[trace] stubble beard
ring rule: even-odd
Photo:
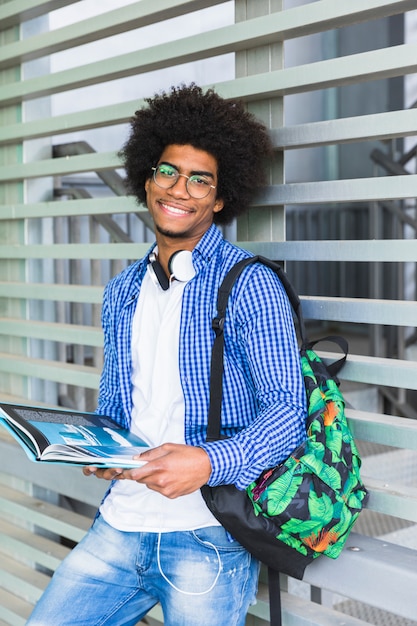
[[[179,232],[171,231],[167,229],[165,229],[157,225],[155,225],[156,230],[160,235],[174,239],[184,238],[185,235],[186,237],[186,232]]]

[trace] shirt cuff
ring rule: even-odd
[[[233,484],[238,482],[238,478],[242,471],[242,469],[245,465],[245,457],[244,452],[239,444],[232,439],[227,439],[201,444],[200,447],[205,450],[209,457],[211,463],[212,471],[208,484],[211,486],[216,486],[222,484]]]

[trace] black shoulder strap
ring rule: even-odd
[[[307,340],[301,309],[301,303],[284,271],[280,265],[264,257],[256,256],[243,259],[232,267],[223,280],[218,292],[217,305],[217,316],[213,319],[212,324],[216,337],[213,345],[211,362],[210,401],[208,420],[207,441],[212,441],[220,439],[223,370],[224,352],[224,336],[223,332],[228,298],[234,283],[246,266],[258,262],[263,263],[272,269],[279,277],[285,289],[293,309],[298,319],[299,330],[303,345]],[[270,626],[282,626],[280,588],[279,573],[268,567],[268,580],[270,615]]]
[[[271,268],[278,276],[285,290],[298,321],[301,341],[303,344],[307,342],[307,337],[302,312],[300,300],[283,268],[277,263],[263,256],[259,255],[245,258],[235,264],[229,271],[224,278],[218,292],[217,305],[217,320],[224,320],[228,298],[232,288],[236,280],[246,266],[259,262]]]
[[[301,349],[312,349],[317,341],[309,341],[302,312],[301,301],[283,268],[277,263],[263,256],[258,255],[245,258],[235,264],[225,276],[219,288],[217,299],[217,315],[212,321],[212,326],[216,333],[216,337],[213,345],[211,361],[210,399],[207,434],[207,442],[220,439],[223,372],[224,356],[224,338],[223,331],[229,295],[235,282],[245,268],[253,263],[261,263],[272,269],[276,273],[284,288],[298,322],[298,330],[300,338]],[[330,376],[337,380],[337,375],[346,361],[348,350],[348,342],[341,336],[327,336],[318,341],[328,341],[337,344],[343,352],[343,356],[338,360],[326,366]]]
[[[245,268],[249,265],[259,262],[271,268],[278,276],[283,285],[298,321],[298,326],[302,345],[307,344],[307,336],[301,308],[301,302],[283,268],[277,263],[265,257],[257,255],[245,258],[235,264],[225,276],[219,288],[217,299],[217,315],[212,321],[212,326],[216,333],[216,337],[213,345],[211,361],[210,400],[207,435],[207,442],[220,439],[221,419],[222,387],[224,355],[224,340],[223,329],[225,320],[227,304],[230,292],[235,282]]]

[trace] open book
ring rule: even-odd
[[[84,465],[92,465],[100,467],[116,467],[125,468],[142,466],[146,461],[134,460],[133,456],[139,454],[149,448],[146,442],[126,429],[120,427],[108,417],[92,413],[85,413],[62,409],[53,409],[0,403],[0,424],[8,430],[22,447],[31,461]]]

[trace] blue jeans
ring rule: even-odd
[[[192,531],[163,533],[121,532],[108,525],[99,515],[87,535],[60,565],[28,621],[26,626],[134,626],[159,601],[163,610],[165,626],[243,626],[249,605],[255,602],[259,564],[238,542],[230,542],[223,527],[210,527]]]

